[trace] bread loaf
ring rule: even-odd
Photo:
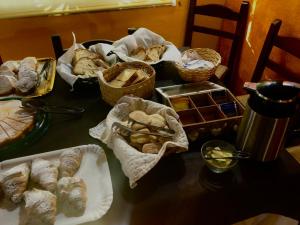
[[[86,75],[90,76],[91,75],[95,75],[98,70],[99,70],[98,67],[95,62],[91,59],[87,57],[83,57],[78,60],[73,68],[73,73],[76,75]]]
[[[73,66],[82,58],[97,59],[97,58],[100,59],[104,60],[104,59],[100,54],[90,51],[87,49],[76,49],[74,52],[74,56],[72,62]]]

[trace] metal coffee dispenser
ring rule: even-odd
[[[261,161],[271,161],[276,159],[280,151],[284,147],[287,130],[289,129],[290,121],[296,110],[298,98],[298,94],[300,90],[300,84],[286,81],[282,82],[274,81],[263,81],[265,82],[256,83],[246,82],[243,87],[249,92],[250,96],[247,103],[246,110],[244,111],[243,118],[239,127],[236,142],[237,148],[242,151],[246,151],[251,153],[252,158]]]

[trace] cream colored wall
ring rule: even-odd
[[[38,17],[0,20],[1,33],[0,38],[0,50],[3,60],[21,58],[29,55],[33,55],[39,57],[53,56],[54,55],[50,38],[52,34],[61,34],[64,47],[69,47],[72,42],[72,38],[71,31],[75,32],[78,42],[80,42],[91,39],[102,38],[116,40],[127,35],[127,27],[146,27],[160,34],[178,46],[182,45],[188,6],[188,0],[179,0],[176,7],[168,6],[151,8],[135,9],[115,11],[96,12],[77,14],[62,16]]]
[[[219,38],[215,36],[198,33],[194,33],[193,35],[192,42],[192,47],[203,47],[210,48],[218,50],[218,44]],[[195,24],[198,25],[205,25],[212,28],[216,28],[218,29],[221,27],[222,21],[221,19],[214,18],[206,16],[196,16],[195,20]],[[216,4],[221,4],[221,5],[225,4],[225,0],[198,0],[196,5],[201,5],[213,3]]]
[[[69,47],[72,42],[72,38],[71,31],[75,32],[78,43],[90,39],[102,38],[116,40],[127,35],[127,27],[146,27],[161,35],[167,40],[172,42],[179,47],[183,45],[184,34],[189,1],[187,0],[178,0],[176,7],[169,6],[149,8],[114,11],[96,12],[60,16],[38,17],[11,19],[4,19],[0,20],[0,54],[4,60],[13,59],[17,59],[31,55],[38,57],[54,56],[50,36],[54,34],[61,34],[64,47]],[[197,47],[199,42],[201,46],[212,47],[216,47],[217,41],[207,37],[202,39],[201,37],[192,45]],[[201,4],[212,3],[224,3],[224,0],[200,0]],[[218,26],[221,24],[207,19],[207,23]]]

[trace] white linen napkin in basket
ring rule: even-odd
[[[56,68],[58,73],[67,83],[71,85],[72,89],[74,84],[78,78],[89,78],[93,76],[83,75],[77,75],[73,74],[72,69],[72,61],[74,54],[75,50],[80,48],[85,49],[83,45],[76,43],[76,38],[73,32],[73,43],[71,47],[60,57],[59,57]],[[90,46],[89,49],[90,50],[97,53],[101,54],[104,58],[106,62],[107,62],[111,65],[115,63],[117,58],[114,54],[107,56],[108,53],[113,49],[112,45],[102,43],[98,43],[98,44]],[[100,70],[99,73],[94,75],[94,77],[98,77],[101,72]]]
[[[181,54],[177,48],[173,43],[167,41],[161,36],[145,28],[140,28],[131,35],[126,36],[119,40],[114,42],[113,45],[114,46],[113,51],[119,58],[126,62],[141,61],[135,58],[129,56],[130,52],[131,52],[139,47],[148,48],[155,44],[165,45],[167,48],[159,61],[153,62],[144,62],[152,65],[158,63],[162,61],[179,61],[181,58]]]
[[[105,143],[108,147],[112,149],[116,157],[120,160],[123,172],[129,179],[130,187],[133,188],[137,185],[137,181],[141,178],[155,166],[165,153],[169,147],[176,147],[178,153],[179,152],[188,151],[188,142],[187,137],[182,127],[178,121],[178,116],[174,110],[164,105],[136,97],[124,96],[117,103],[107,116],[107,118],[95,127],[89,130],[89,134],[93,137],[100,140]],[[111,127],[114,122],[121,122],[127,119],[130,112],[135,110],[141,110],[148,114],[152,114],[157,113],[165,117],[170,129],[175,131],[174,141],[169,141],[164,143],[158,154],[143,153],[137,150],[128,144],[124,138],[119,135],[112,132]]]

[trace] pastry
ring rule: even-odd
[[[26,111],[26,110],[22,108],[22,105],[20,100],[9,100],[7,101],[0,101],[0,146],[12,141],[13,141],[23,136],[26,132],[30,131],[34,124],[35,119],[34,118],[34,112]]]
[[[0,67],[0,74],[1,72],[6,70],[8,73],[8,71],[14,75],[18,73],[19,69],[19,62],[15,61],[7,61],[3,63]]]
[[[37,67],[37,61],[35,57],[25,57],[20,63],[20,65],[18,73],[18,79],[16,83],[16,87],[21,93],[25,94],[32,90],[32,89],[36,87],[38,80],[38,76],[36,71]]]
[[[86,207],[87,199],[86,186],[84,182],[81,178],[77,177],[63,177],[58,181],[57,188],[58,197],[62,207],[62,211],[67,215],[82,215],[84,212]]]
[[[13,83],[12,83],[10,78],[8,77],[10,76],[0,75],[0,96],[2,95],[6,95],[11,94],[14,90],[14,88]],[[13,78],[12,76],[12,81],[13,79],[15,80],[14,76]]]
[[[2,188],[5,195],[8,198],[14,203],[18,203],[22,200],[23,196],[23,194],[25,191],[27,187],[30,170],[28,165],[27,163],[23,163],[10,169],[6,171],[1,174],[1,178]]]
[[[51,192],[37,189],[33,189],[32,191],[26,191],[24,194],[25,205],[24,209],[25,213],[25,218],[24,225],[52,225],[55,223],[57,207],[56,206],[56,196],[53,194]]]
[[[65,150],[60,156],[60,165],[59,169],[60,173],[60,177],[64,177],[73,176],[78,170],[80,166],[82,158],[82,153],[80,150],[70,149],[69,150]]]
[[[32,164],[31,173],[31,180],[40,185],[40,187],[46,190],[53,192],[55,192],[57,183],[58,175],[58,167],[51,162],[50,161],[39,158],[33,160]]]

